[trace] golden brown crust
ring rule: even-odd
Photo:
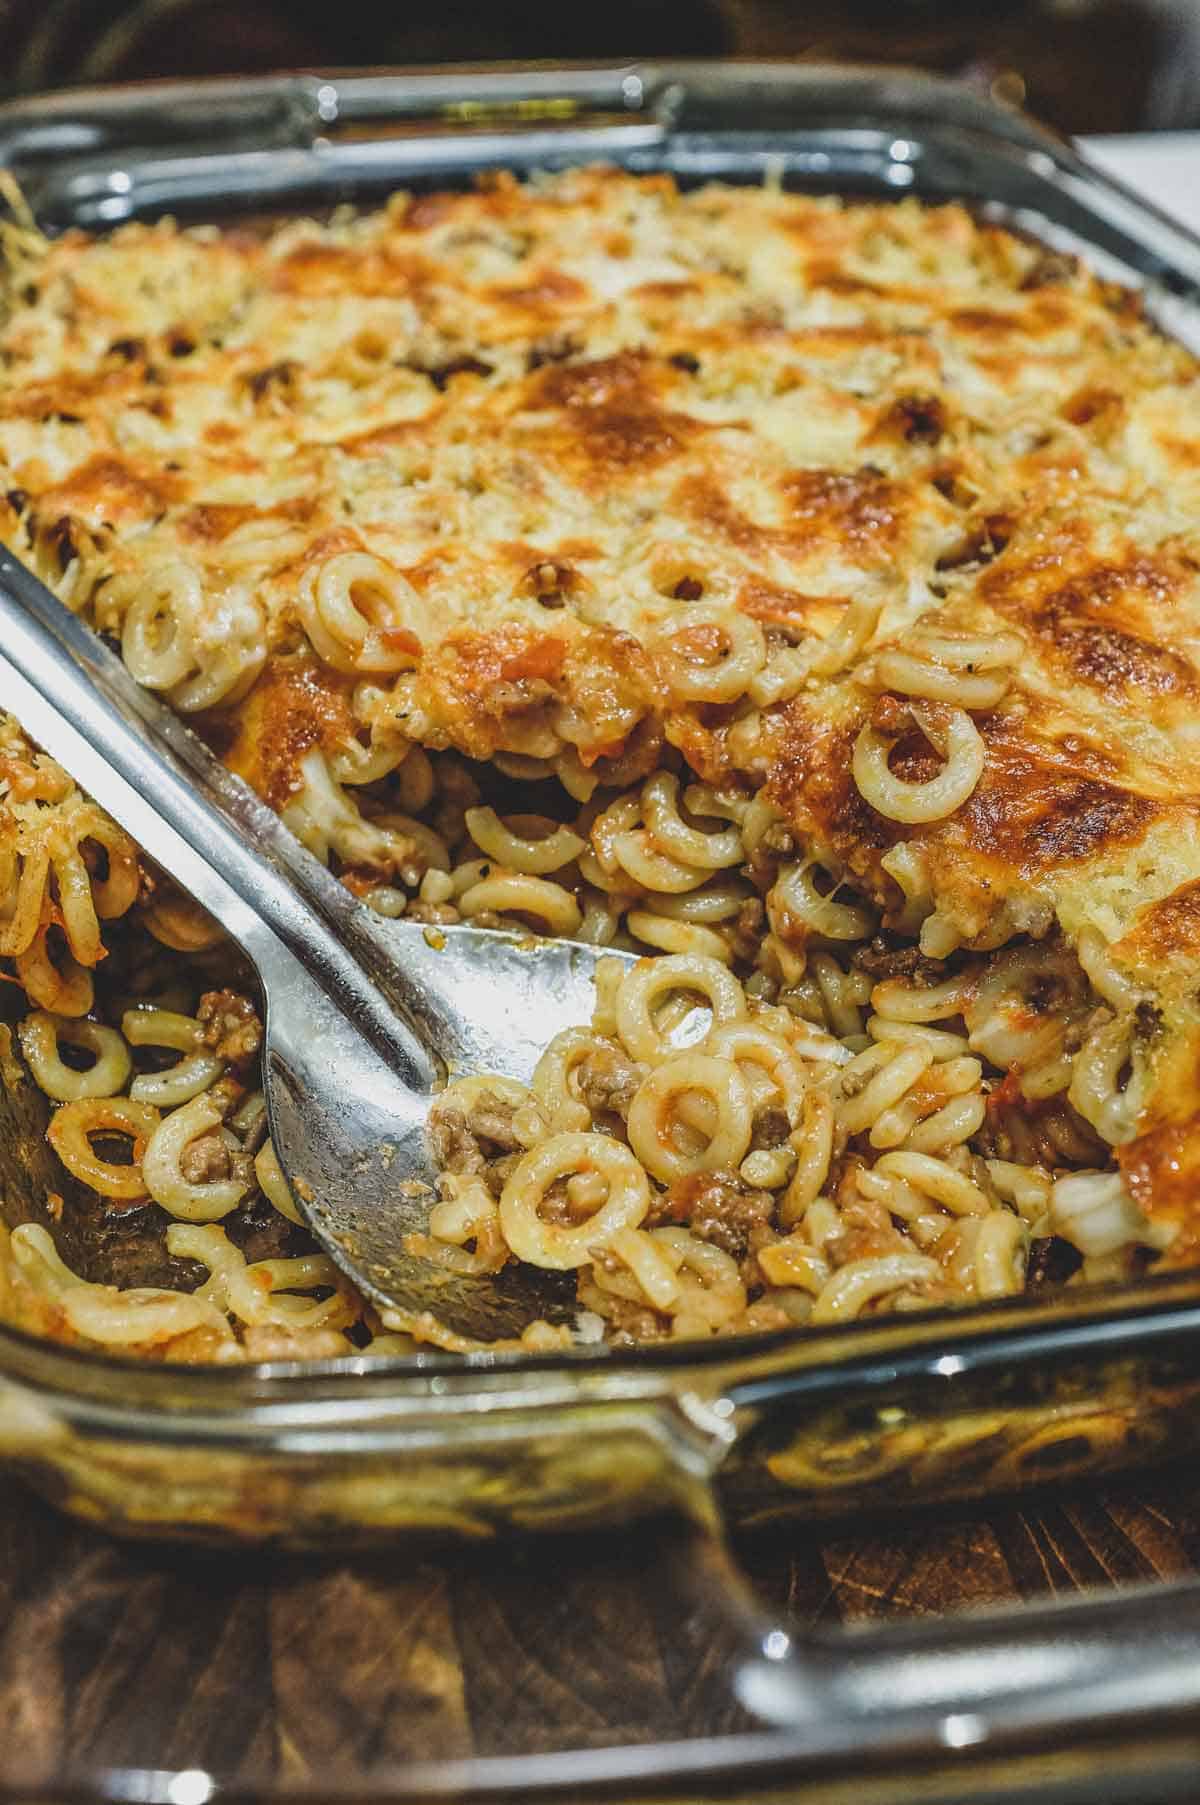
[[[231,717],[227,712],[201,722],[211,744],[231,770],[240,776],[276,810],[283,809],[300,785],[299,762],[311,748],[336,749],[354,739],[355,723],[348,704],[350,681],[302,656],[286,655],[272,658],[250,694]]]

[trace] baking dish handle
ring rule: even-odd
[[[1150,1586],[1099,1596],[931,1618],[867,1630],[807,1631],[790,1627],[764,1613],[719,1537],[700,1524],[689,1536],[653,1540],[648,1586],[670,1590],[689,1645],[709,1651],[719,1644],[742,1726],[733,1735],[641,1751],[662,1776],[736,1769],[744,1787],[749,1769],[803,1771],[807,1780],[881,1764],[992,1763],[1051,1748],[1058,1754],[1086,1743],[1127,1741],[1139,1726],[1151,1722],[1159,1747],[1171,1720],[1200,1708],[1200,1582]]]

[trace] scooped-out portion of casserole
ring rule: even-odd
[[[0,354],[0,534],[372,909],[426,923],[517,927],[645,953],[601,968],[595,1015],[551,1044],[529,1087],[483,1073],[453,1082],[432,1112],[441,1190],[413,1252],[476,1275],[517,1259],[578,1274],[574,1325],[530,1324],[523,1346],[707,1336],[917,1310],[1195,1262],[1200,1246],[1200,384],[1196,361],[1143,317],[1137,296],[958,206],[863,204],[588,168],[523,184],[503,176],[467,193],[399,194],[379,210],[259,227],[126,226],[105,239],[7,228]],[[8,721],[0,748],[0,961],[11,1024],[2,1075],[50,1099],[49,1139],[71,1182],[4,1244],[4,1314],[65,1339],[193,1361],[468,1345],[428,1318],[378,1318],[310,1241],[271,1149],[255,1067],[262,1032],[252,985],[214,926]],[[160,1283],[122,1288],[62,1262],[53,1235],[63,1209],[121,1214],[161,1243]]]

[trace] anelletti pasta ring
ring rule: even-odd
[[[149,1193],[140,1168],[146,1148],[161,1119],[158,1109],[120,1096],[107,1098],[86,1098],[64,1103],[52,1118],[46,1135],[61,1161],[78,1180],[114,1203],[130,1204],[142,1201]],[[91,1147],[91,1137],[105,1133],[129,1137],[131,1144],[130,1164],[120,1164],[100,1158]]]
[[[650,1193],[644,1170],[629,1150],[604,1136],[590,1133],[569,1133],[555,1136],[525,1154],[504,1186],[500,1201],[501,1223],[506,1240],[518,1257],[532,1264],[557,1270],[566,1270],[586,1264],[595,1249],[603,1248],[620,1230],[638,1227],[649,1209]],[[603,1204],[583,1222],[571,1226],[545,1221],[538,1211],[552,1185],[558,1180],[580,1175],[597,1176],[608,1188]]]

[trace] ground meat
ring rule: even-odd
[[[751,1141],[751,1151],[771,1150],[784,1145],[788,1140],[791,1129],[787,1115],[783,1110],[766,1109],[757,1118],[754,1124]]]
[[[246,1087],[235,1078],[227,1074],[218,1080],[204,1093],[207,1102],[225,1119],[236,1110],[247,1094]]]
[[[484,1167],[484,1156],[467,1126],[466,1113],[455,1104],[443,1107],[435,1107],[431,1114],[429,1132],[434,1161],[438,1169],[464,1175],[478,1174]]]
[[[468,1111],[454,1101],[435,1106],[431,1114],[429,1131],[435,1161],[439,1169],[459,1174],[485,1174],[490,1181],[490,1167],[497,1164],[495,1153],[520,1153],[521,1145],[512,1129],[513,1107],[485,1089]]]
[[[262,1047],[263,1027],[253,1003],[248,997],[229,989],[206,992],[201,998],[197,1010],[197,1018],[202,1025],[202,1041],[221,1058],[233,1065],[241,1064],[255,1057]]]
[[[614,1113],[624,1118],[627,1114],[634,1095],[645,1077],[645,1069],[630,1059],[616,1043],[602,1042],[580,1062],[574,1072],[575,1083],[580,1099],[594,1115]]]
[[[183,1180],[191,1185],[225,1181],[235,1175],[235,1154],[219,1132],[211,1132],[191,1141],[180,1156],[179,1169]]]
[[[757,896],[745,899],[732,923],[731,946],[735,959],[749,965],[754,965],[760,952],[765,931],[765,906]]]
[[[1052,1235],[1034,1240],[1031,1248],[1027,1269],[1026,1282],[1028,1287],[1034,1288],[1044,1284],[1063,1284],[1082,1267],[1083,1256],[1072,1244],[1061,1237]]]
[[[605,1317],[609,1326],[609,1338],[614,1346],[626,1347],[663,1338],[671,1333],[669,1321],[648,1307],[600,1290],[586,1272],[581,1275],[578,1289],[580,1303]]]
[[[826,1243],[826,1251],[835,1266],[841,1266],[860,1259],[881,1257],[888,1254],[913,1252],[913,1246],[896,1228],[886,1207],[881,1201],[857,1197],[845,1203],[841,1210],[842,1232]]]
[[[685,1223],[698,1238],[714,1245],[741,1261],[750,1250],[754,1232],[769,1224],[775,1202],[770,1192],[748,1187],[735,1172],[698,1173],[669,1187],[652,1205],[645,1225],[654,1226],[670,1223]]]
[[[483,1171],[484,1181],[492,1195],[498,1200],[511,1174],[521,1158],[519,1150],[486,1162]],[[566,1207],[564,1194],[562,1211],[556,1209],[555,1187],[543,1199],[538,1212],[544,1221],[555,1223],[568,1223],[573,1219]]]
[[[513,1131],[512,1123],[514,1108],[490,1091],[482,1091],[467,1116],[467,1129],[477,1140],[490,1142],[507,1153],[520,1148],[521,1144]]]
[[[876,980],[900,976],[911,977],[920,983],[933,984],[941,982],[945,976],[945,969],[942,964],[923,955],[917,946],[895,947],[884,935],[877,935],[868,946],[860,948],[853,956],[852,964]]]

